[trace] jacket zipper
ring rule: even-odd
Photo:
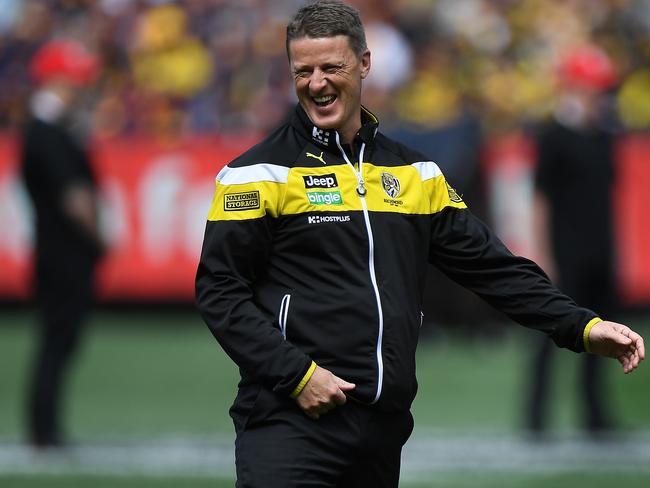
[[[281,302],[279,314],[279,318],[278,319],[281,332],[285,340],[287,339],[287,325],[289,308],[291,296],[290,294],[285,294]]]
[[[344,159],[355,175],[357,182],[357,192],[360,198],[369,242],[369,262],[370,278],[375,295],[378,314],[378,338],[376,348],[376,355],[378,370],[377,389],[372,404],[376,403],[381,396],[383,384],[383,364],[382,351],[383,329],[383,313],[380,295],[377,283],[374,258],[374,241],[367,204],[365,200],[366,189],[362,174],[363,159],[365,148],[365,143],[362,143],[359,153],[359,168],[358,172],[350,161],[341,145],[339,133],[335,132],[337,145]]]

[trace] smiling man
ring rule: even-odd
[[[298,30],[288,36],[287,45],[292,73],[294,77],[297,96],[301,105],[314,125],[322,129],[337,129],[344,143],[350,143],[354,138],[359,128],[361,84],[370,71],[370,51],[362,44],[356,45],[354,51],[348,37],[342,34],[331,37],[302,37],[307,34]]]
[[[520,323],[549,335],[557,345],[578,352],[588,351],[619,359],[626,373],[635,369],[644,356],[643,339],[625,326],[601,320],[595,312],[580,307],[556,289],[535,263],[512,255],[487,227],[472,215],[434,162],[378,133],[378,119],[361,104],[361,87],[371,68],[371,57],[357,10],[340,2],[316,2],[300,9],[287,27],[287,51],[299,101],[291,120],[219,172],[196,280],[197,305],[209,328],[242,373],[239,390],[230,412],[236,429],[237,487],[398,487],[401,450],[414,425],[409,409],[416,393],[415,352],[422,320],[422,291],[429,262]]]

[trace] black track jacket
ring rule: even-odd
[[[551,285],[547,277],[533,262],[513,255],[469,210],[434,162],[377,132],[377,119],[363,108],[363,125],[352,145],[343,148],[336,131],[317,128],[299,105],[289,122],[221,170],[216,178],[216,190],[209,214],[196,282],[196,298],[201,315],[222,347],[241,369],[241,387],[257,385],[282,395],[294,394],[314,363],[357,385],[350,397],[386,411],[408,410],[416,393],[415,354],[421,320],[422,293],[428,262],[521,324],[545,332],[561,347],[584,352],[583,330],[596,316],[592,311],[581,308]]]

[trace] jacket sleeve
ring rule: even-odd
[[[254,379],[273,391],[289,395],[296,389],[310,369],[312,362],[308,356],[284,339],[278,327],[274,325],[273,320],[261,311],[254,301],[255,282],[264,270],[272,247],[273,225],[286,184],[286,170],[270,165],[255,165],[242,168],[224,168],[217,177],[215,194],[209,214],[196,279],[196,302],[202,317],[224,350],[240,368],[243,374]]]
[[[558,290],[535,263],[523,257],[514,256],[489,228],[469,211],[454,190],[446,182],[438,184],[439,192],[449,191],[447,196],[437,196],[437,206],[432,213],[432,231],[429,261],[452,279],[481,297],[493,306],[524,326],[542,331],[552,338],[557,345],[578,352],[585,351],[583,330],[597,316],[593,311],[577,306],[573,300]]]

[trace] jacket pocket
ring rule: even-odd
[[[248,386],[239,387],[235,400],[229,410],[229,414],[233,421],[236,434],[239,435],[244,431],[248,424],[255,407],[259,402],[259,399],[262,389],[259,385],[246,385]]]
[[[286,341],[287,335],[287,324],[290,304],[291,296],[290,294],[285,294],[281,302],[278,320],[281,332]]]

